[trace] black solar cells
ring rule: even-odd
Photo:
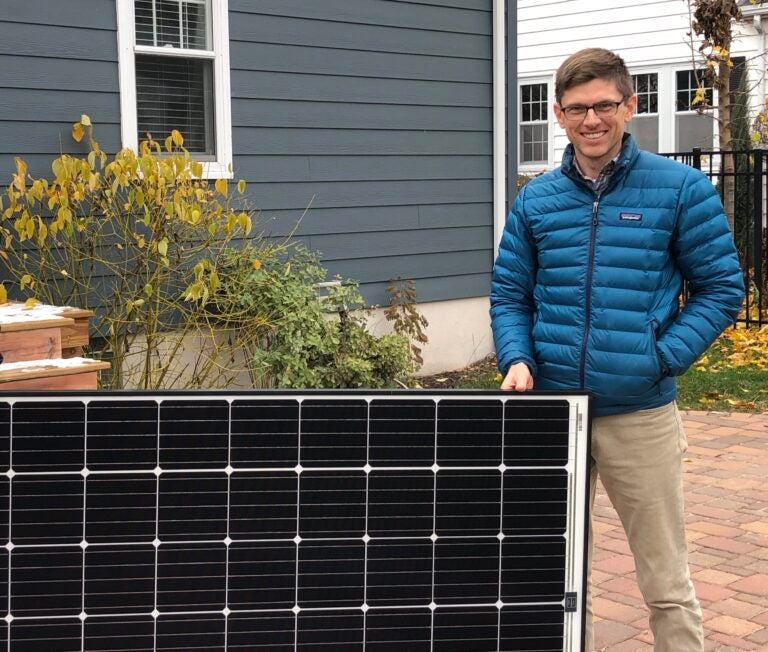
[[[565,609],[565,592],[582,594],[587,470],[587,398],[580,396],[405,392],[386,394],[139,394],[0,396],[0,578],[0,649],[12,652],[157,652],[165,650],[219,652],[481,652],[580,650],[582,609]]]

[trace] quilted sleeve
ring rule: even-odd
[[[491,311],[491,322],[499,368],[504,375],[512,364],[523,362],[527,365],[532,375],[536,376],[536,366],[533,354],[532,337],[533,313],[533,290],[537,268],[537,258],[532,237],[525,220],[524,207],[525,188],[522,189],[507,220],[493,272],[490,297]]]
[[[694,362],[735,318],[742,304],[744,293],[743,277],[733,239],[720,199],[711,182],[700,172],[693,170],[686,176],[680,197],[678,223],[673,243],[676,264],[687,281],[690,295],[678,317],[659,337],[657,344],[661,356],[671,375],[681,375]]]

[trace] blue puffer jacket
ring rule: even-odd
[[[609,185],[598,198],[575,170],[572,147],[568,146],[561,167],[536,178],[523,187],[508,218],[494,270],[491,294],[491,318],[499,367],[504,375],[513,363],[526,362],[535,378],[535,389],[588,390],[595,396],[594,413],[599,416],[657,407],[672,401],[676,395],[675,376],[683,373],[735,317],[741,305],[744,292],[742,275],[731,235],[719,198],[711,182],[696,169],[638,149],[632,136],[626,136]],[[691,296],[680,311],[678,300],[685,278]]]

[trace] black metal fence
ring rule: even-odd
[[[711,179],[719,192],[733,225],[733,231],[747,290],[746,305],[737,320],[749,326],[768,326],[768,260],[766,254],[768,250],[768,151],[760,150],[733,151],[703,150],[695,149],[690,152],[663,154],[669,158],[674,159],[700,170]],[[733,162],[733,172],[725,172],[726,164]]]

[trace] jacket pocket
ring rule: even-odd
[[[660,380],[668,375],[668,369],[661,356],[657,341],[658,336],[659,324],[655,319],[652,319],[649,325],[651,346],[657,369],[657,378]]]
[[[662,394],[660,383],[663,379],[663,373],[664,365],[657,346],[657,336],[658,322],[651,320],[646,325],[645,337],[640,341],[642,350],[638,351],[640,359],[633,371],[614,378],[610,386],[605,388],[603,394],[608,397],[614,397],[632,400],[650,400]],[[637,334],[643,338],[643,330]]]

